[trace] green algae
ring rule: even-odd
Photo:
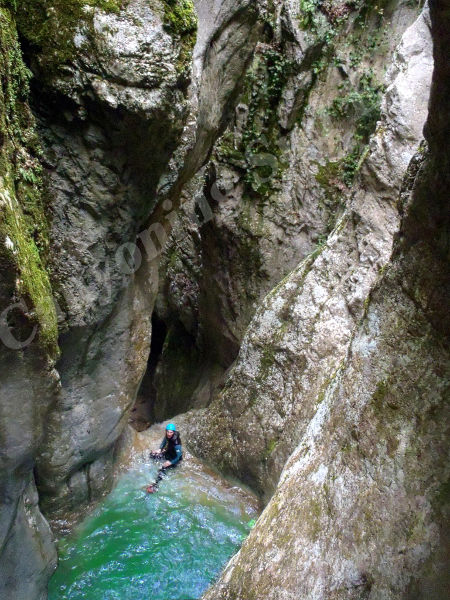
[[[192,0],[163,0],[164,10],[164,28],[174,37],[180,41],[181,47],[176,66],[178,72],[182,74],[186,72],[190,66],[192,57],[192,52],[196,42],[197,36],[197,17]]]
[[[49,225],[45,214],[43,197],[44,185],[40,161],[41,153],[33,116],[27,104],[30,74],[23,61],[13,17],[9,10],[0,7],[0,46],[1,76],[0,105],[5,108],[0,112],[0,169],[1,173],[0,180],[0,258],[6,268],[17,274],[14,285],[9,291],[12,300],[19,297],[24,298],[30,311],[29,315],[39,326],[39,340],[52,357],[56,357],[58,353],[57,339],[58,333],[55,307],[45,261],[49,245]]]
[[[279,440],[277,439],[271,439],[268,443],[262,455],[263,460],[267,460],[273,452],[275,449]]]
[[[176,35],[182,36],[196,33],[197,29],[197,19],[194,6],[192,0],[164,0],[164,24],[167,30]]]
[[[49,2],[45,0],[28,0],[26,5],[19,3],[15,9],[18,26],[21,34],[39,55],[39,63],[44,77],[52,77],[62,66],[70,61],[76,51],[75,40],[75,34],[79,31],[92,29],[93,23],[94,9],[98,9],[112,13],[119,13],[127,4],[127,0],[53,0]],[[191,61],[192,51],[196,41],[197,23],[197,18],[192,0],[163,0],[162,4],[164,29],[180,42],[180,51],[177,64],[178,72],[183,72]]]
[[[85,26],[92,27],[93,9],[97,8],[109,12],[118,13],[125,3],[119,0],[28,0],[26,3],[18,2],[15,11],[18,29],[21,34],[38,54],[43,77],[52,77],[63,65],[71,60],[76,50],[74,38],[77,31]]]

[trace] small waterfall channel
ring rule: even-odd
[[[157,448],[164,434],[163,425],[154,425],[150,429],[135,436],[136,441],[126,466],[118,477],[113,491],[66,537],[58,541],[59,566],[50,582],[48,600],[197,600],[219,573],[233,553],[237,551],[250,530],[259,513],[258,499],[238,484],[222,478],[184,450],[184,458],[181,465],[168,474],[155,494],[146,494],[145,485],[154,480],[159,465],[148,459],[149,450]]]

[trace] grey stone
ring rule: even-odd
[[[391,256],[393,237],[399,226],[397,203],[405,171],[419,145],[422,128],[426,118],[432,66],[430,32],[426,19],[422,15],[405,34],[398,50],[403,69],[390,71],[396,74],[387,89],[390,98],[408,88],[405,79],[424,93],[416,96],[415,109],[400,116],[384,101],[382,117],[371,142],[370,151],[348,205],[328,240],[300,263],[261,303],[244,336],[237,359],[229,374],[224,388],[205,412],[193,414],[191,439],[196,451],[255,486],[268,498],[274,490],[285,461],[304,434],[321,398],[346,355],[356,327],[365,310],[365,302]],[[417,45],[409,43],[417,30],[416,38],[422,41],[422,59],[405,62],[403,58],[407,48],[413,48],[413,57],[417,55]],[[405,138],[393,135],[399,118],[410,133]]]

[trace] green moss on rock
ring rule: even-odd
[[[271,439],[268,443],[263,453],[263,460],[267,460],[276,448],[278,441],[278,439]]]
[[[381,411],[383,407],[383,403],[386,396],[388,392],[388,385],[386,380],[382,380],[377,383],[376,388],[372,396],[372,403],[375,409]]]
[[[308,533],[310,537],[313,541],[317,540],[321,532],[322,528],[322,506],[320,501],[315,498],[310,498],[308,509],[303,515],[304,520],[307,525],[308,529]]]
[[[42,168],[40,164],[40,149],[32,114],[27,104],[28,88],[30,74],[23,62],[12,13],[0,6],[0,75],[1,79],[0,98],[0,191],[0,258],[5,270],[16,274],[14,288],[8,290],[12,301],[23,297],[30,309],[30,316],[39,326],[39,341],[52,356],[56,357],[58,350],[57,342],[58,334],[56,314],[49,277],[45,267],[45,256],[48,249],[48,224],[44,210],[42,197],[43,193]]]
[[[274,348],[270,345],[268,345],[263,348],[260,359],[260,372],[259,374],[261,379],[264,380],[268,377],[269,372],[275,361],[275,353]]]
[[[196,33],[197,29],[197,19],[194,6],[192,0],[164,0],[164,24],[167,30],[173,34],[181,36],[189,34]]]
[[[450,505],[450,480],[446,480],[440,485],[436,495],[436,499],[437,503],[441,506],[446,506]]]
[[[76,50],[74,39],[76,31],[84,26],[92,24],[93,11],[89,9],[97,8],[109,12],[118,13],[124,2],[121,0],[28,0],[25,2],[18,2],[15,11],[18,28],[21,34],[37,52],[42,69],[44,75],[51,76],[64,64],[71,60]]]
[[[323,189],[323,195],[322,206],[328,216],[327,221],[327,234],[329,234],[335,226],[337,218],[342,211],[345,204],[345,196],[348,191],[347,186],[344,181],[342,166],[342,161],[328,161],[322,165],[318,165],[318,171],[316,175],[316,180]]]
[[[292,66],[290,62],[277,47],[268,44],[261,47],[246,77],[243,100],[248,104],[248,115],[242,135],[241,147],[237,150],[246,158],[244,180],[248,195],[253,196],[269,197],[277,186],[285,166],[281,160],[282,151],[279,144],[280,134],[278,122],[278,108],[281,101],[283,91],[291,71]]]
[[[196,42],[197,30],[197,17],[192,0],[164,0],[164,28],[174,37],[178,38],[181,43],[181,48],[176,67],[180,74],[184,73],[190,65],[192,56],[192,52]]]

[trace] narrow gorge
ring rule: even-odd
[[[0,599],[27,600],[146,598],[181,600],[174,593],[212,600],[444,600],[450,588],[449,566],[450,232],[450,0],[49,0],[0,0]],[[94,549],[91,524],[121,512],[132,520],[130,502],[142,507],[133,529],[123,531],[145,546],[142,569],[133,561],[128,587],[113,589],[98,569],[95,591],[88,577],[79,597],[62,591],[69,571],[60,543],[87,516],[81,548]],[[134,492],[149,470],[145,460],[162,422],[176,421],[188,458],[165,484],[175,496]],[[193,536],[178,537],[184,564],[192,560],[201,576],[186,574],[171,588],[171,569],[164,570],[167,587],[161,587],[161,569],[146,544],[153,535],[179,535],[183,524]],[[217,559],[203,536],[217,528]],[[178,506],[187,520],[172,520]],[[101,534],[114,535],[114,521]]]

